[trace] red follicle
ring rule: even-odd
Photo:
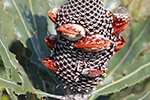
[[[119,38],[117,38],[117,43],[118,43],[116,47],[114,49],[115,51],[119,51],[122,47],[123,48],[126,42],[126,41],[123,36],[119,36]]]
[[[128,15],[122,14],[114,14],[113,19],[113,25],[112,23],[113,27],[114,30],[113,35],[116,35],[120,33],[125,30],[128,25],[130,21],[130,17]]]
[[[42,60],[42,61],[45,66],[51,70],[57,70],[56,66],[55,68],[53,64],[54,64],[54,61],[52,57],[48,56],[46,57]]]
[[[77,48],[82,49],[80,50],[91,51],[98,51],[102,50],[106,48],[112,44],[112,41],[109,40],[105,38],[101,35],[97,34],[90,36],[89,35],[83,38],[83,39],[76,43],[75,44],[74,46]]]
[[[45,39],[44,39],[47,46],[49,48],[52,50],[54,47],[54,45],[56,37],[52,35],[47,36]]]
[[[105,72],[98,69],[94,69],[86,68],[88,69],[84,69],[82,72],[82,74],[90,77],[95,77],[103,74]]]
[[[71,41],[75,41],[80,39],[85,36],[86,33],[84,27],[79,24],[72,24],[68,23],[70,24],[65,24],[57,28],[56,31],[63,37]]]
[[[56,23],[56,18],[55,17],[57,13],[57,10],[59,9],[55,8],[50,10],[49,9],[48,14],[50,19],[55,23]]]

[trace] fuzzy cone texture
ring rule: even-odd
[[[75,42],[67,40],[58,34],[54,45],[53,52],[54,66],[58,68],[55,72],[56,76],[67,86],[67,88],[73,92],[79,92],[83,93],[88,92],[91,90],[101,82],[106,75],[107,74],[108,66],[108,62],[111,57],[115,54],[114,47],[117,45],[113,44],[111,45],[107,47],[107,48],[100,51],[94,52],[88,52],[80,50],[74,47]],[[108,16],[111,12],[104,9],[104,7],[103,0],[68,0],[68,2],[60,7],[56,15],[56,28],[68,23],[74,23],[82,25],[85,29],[86,31],[86,35],[93,35],[96,33],[102,35],[109,40],[116,42],[117,36],[119,35],[112,35],[113,31],[113,25],[112,27],[113,20],[113,16]],[[96,69],[104,72],[103,74],[96,76],[92,77],[82,74],[82,71],[87,68],[94,69]]]

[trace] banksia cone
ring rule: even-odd
[[[69,90],[75,93],[77,92],[84,93],[88,92],[100,83],[106,75],[108,70],[108,62],[113,55],[125,45],[125,39],[119,33],[123,31],[127,26],[130,20],[129,16],[125,14],[116,13],[112,13],[104,8],[103,0],[68,0],[68,2],[57,9],[56,8],[49,11],[49,17],[54,23],[57,31],[57,35],[53,37],[49,36],[44,39],[48,47],[53,51],[53,55],[50,57],[43,58],[43,62],[49,69],[54,70],[55,75],[66,85]]]

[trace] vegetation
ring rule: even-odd
[[[55,32],[53,23],[49,20],[47,12],[51,9],[48,4],[51,3],[53,6],[58,7],[63,4],[68,0],[0,0],[0,99],[3,100],[18,100],[16,99],[23,100],[26,98],[28,100],[46,100],[46,96],[50,98],[49,100],[55,99],[64,98],[64,91],[61,87],[61,82],[52,74],[54,73],[50,71],[41,63],[41,59],[45,57],[46,55],[50,55],[51,53],[46,46],[44,42],[44,38],[49,34],[56,34]],[[136,99],[148,100],[150,97],[150,71],[149,73],[150,67],[150,21],[149,0],[135,0],[127,7],[128,11],[127,11],[132,20],[129,26],[122,34],[126,38],[127,42],[124,48],[117,53],[109,62],[109,69],[108,74],[103,81],[103,85],[100,84],[95,91],[91,91],[89,94],[89,100],[98,100],[104,96],[108,99],[113,100],[120,100],[124,99],[129,100],[138,100]],[[116,4],[122,6],[128,3],[130,0],[104,0],[106,8],[112,11],[116,8]]]

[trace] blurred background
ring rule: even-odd
[[[48,70],[41,62],[44,57],[51,54],[51,52],[46,46],[44,42],[44,38],[49,34],[56,34],[54,27],[54,25],[48,17],[48,12],[51,8],[50,9],[49,3],[57,8],[61,5],[67,2],[67,0],[0,0],[0,100],[58,100],[55,98],[46,97],[50,94],[61,95],[65,95],[66,91],[62,89],[64,85],[54,76],[52,71]],[[108,74],[103,81],[103,85],[97,86],[98,93],[88,98],[90,100],[146,100],[150,100],[150,72],[149,74],[150,66],[150,4],[150,0],[135,0],[125,8],[128,10],[126,12],[118,11],[122,13],[127,13],[131,17],[131,21],[128,27],[125,31],[121,33],[125,38],[127,42],[124,48],[117,53],[115,55],[109,62],[109,69]],[[111,11],[128,3],[131,0],[104,0],[105,8]]]

